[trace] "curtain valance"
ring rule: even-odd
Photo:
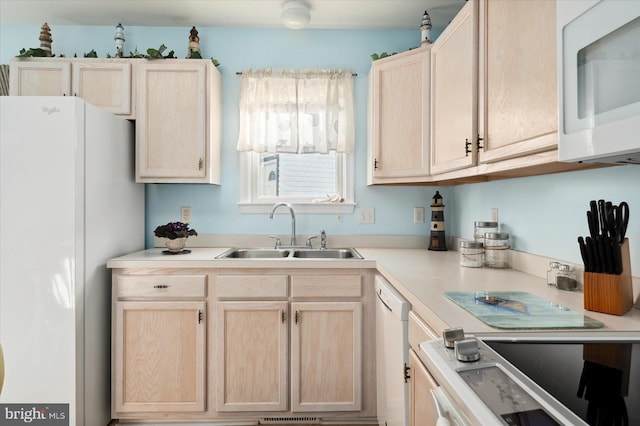
[[[242,72],[241,78],[239,108],[240,112],[240,127],[237,147],[238,151],[252,151],[268,153],[326,153],[330,151],[341,153],[351,153],[354,149],[355,139],[353,74],[349,69],[324,70],[318,69],[300,71],[296,70],[248,69]]]

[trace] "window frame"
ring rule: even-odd
[[[354,189],[354,170],[355,166],[354,153],[336,153],[336,184],[344,201],[339,203],[331,202],[313,202],[307,198],[301,199],[280,197],[269,200],[258,200],[258,171],[260,154],[255,152],[239,152],[240,199],[238,205],[242,214],[260,214],[269,213],[273,205],[278,202],[288,202],[295,208],[296,214],[303,213],[348,214],[353,212],[355,208]]]

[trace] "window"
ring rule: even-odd
[[[275,202],[286,201],[296,205],[296,211],[305,212],[350,213],[354,208],[353,173],[354,124],[353,101],[353,78],[350,70],[326,71],[322,70],[294,71],[249,70],[242,73],[240,101],[240,127],[238,143],[241,159],[241,183],[240,206],[243,213],[256,213],[267,212]]]

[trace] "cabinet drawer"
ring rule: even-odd
[[[140,298],[149,299],[164,299],[187,298],[204,298],[206,295],[206,285],[207,275],[119,275],[117,278],[117,299],[124,299]]]
[[[419,352],[419,344],[425,341],[435,339],[439,337],[436,332],[431,329],[422,319],[412,312],[409,312],[408,319],[408,337],[410,346],[417,352]]]
[[[292,297],[296,298],[313,297],[332,298],[357,297],[361,297],[362,293],[362,279],[361,275],[346,275],[329,274],[325,275],[291,275],[292,287]]]
[[[217,294],[219,299],[242,299],[249,298],[253,299],[266,298],[287,298],[287,275],[220,275],[217,279]]]

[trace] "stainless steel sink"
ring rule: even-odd
[[[290,255],[291,251],[287,249],[254,248],[232,248],[217,256],[216,259],[229,259],[233,258],[246,259],[262,259],[281,258],[285,258]]]
[[[329,248],[327,249],[298,249],[293,252],[293,257],[297,258],[301,258],[346,259],[364,259],[355,249],[351,248]]]
[[[216,259],[282,259],[286,258],[323,259],[364,259],[354,248],[333,248],[323,249],[301,248],[274,249],[272,248],[232,248],[217,256]]]

